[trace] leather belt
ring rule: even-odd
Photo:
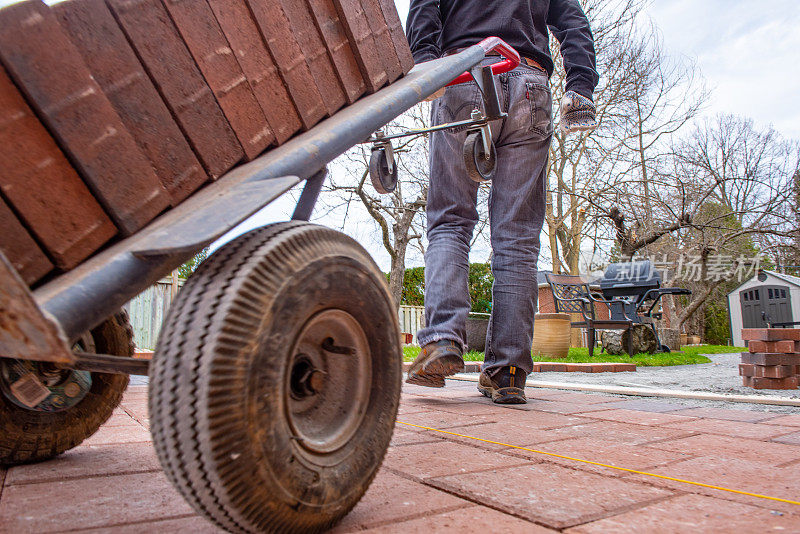
[[[524,56],[520,56],[521,63],[524,63],[531,67],[533,67],[543,71],[545,70],[538,62],[530,58]],[[499,54],[493,53],[488,53],[487,56],[496,56],[503,57]]]
[[[521,60],[526,62],[525,63],[529,66],[538,69],[544,72],[546,72],[546,70],[536,61],[532,59],[525,57],[521,57]]]

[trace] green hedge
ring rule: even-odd
[[[491,311],[491,305],[492,301],[491,292],[493,281],[493,276],[489,265],[484,263],[474,263],[469,266],[468,280],[472,312],[487,313]],[[425,273],[423,266],[406,269],[404,277],[401,300],[402,304],[407,305],[424,306]]]

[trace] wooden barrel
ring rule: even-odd
[[[569,314],[561,313],[542,313],[535,316],[534,333],[532,348],[532,353],[550,357],[563,358],[568,356],[570,344],[570,318]]]

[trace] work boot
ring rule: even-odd
[[[482,371],[479,377],[478,390],[487,397],[491,398],[494,403],[503,404],[525,404],[527,401],[524,390],[526,379],[526,372],[514,366],[508,366],[497,369],[493,372],[491,377],[486,371]]]
[[[429,387],[445,387],[445,377],[464,371],[464,362],[459,344],[450,340],[439,340],[425,345],[410,367],[406,382],[417,385]]]

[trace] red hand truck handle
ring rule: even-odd
[[[504,41],[498,37],[489,37],[476,44],[482,47],[486,53],[497,50],[505,59],[497,63],[491,65],[493,74],[500,74],[508,72],[519,66],[520,62],[520,57],[517,51]],[[472,81],[473,78],[470,72],[464,72],[447,85],[450,86],[467,82]]]

